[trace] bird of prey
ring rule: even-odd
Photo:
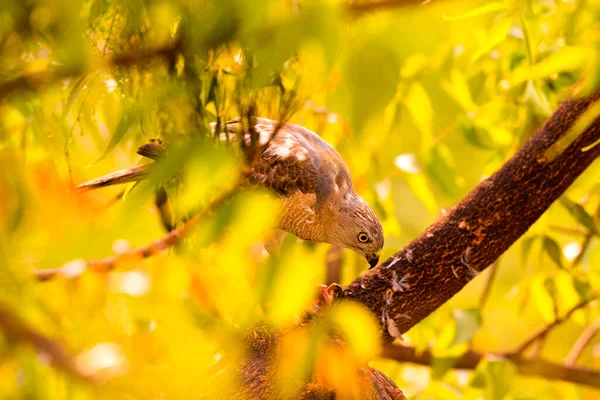
[[[304,240],[329,243],[350,249],[365,257],[371,267],[377,265],[384,240],[382,227],[372,208],[354,190],[349,170],[338,152],[316,134],[301,126],[263,118],[252,118],[252,127],[241,135],[242,122],[238,118],[223,124],[220,130],[220,138],[240,138],[248,145],[253,139],[258,155],[252,163],[248,179],[249,183],[266,187],[276,193],[282,200],[281,211],[275,227],[276,232],[266,246],[270,253],[277,249],[283,239],[285,232],[289,232]],[[148,176],[153,163],[148,163],[101,177],[82,184],[78,188],[85,190],[144,179]],[[165,156],[165,149],[159,142],[153,141],[138,148],[138,154],[157,160]]]

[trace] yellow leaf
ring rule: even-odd
[[[360,383],[357,365],[350,352],[333,344],[329,344],[325,348],[319,355],[317,363],[317,373],[319,378],[328,386],[334,389],[336,393],[336,398],[343,399],[360,399]]]
[[[503,2],[492,2],[461,15],[456,16],[452,16],[444,15],[442,19],[449,21],[453,21],[470,18],[477,16],[484,15],[489,13],[503,11],[508,10],[508,6]]]
[[[35,59],[25,66],[25,72],[29,74],[31,74],[43,72],[47,70],[50,63],[50,59],[46,58],[42,58],[40,59]]]
[[[425,55],[421,54],[417,54],[412,56],[405,60],[401,70],[401,77],[405,79],[414,77],[423,71],[428,65],[429,60]]]
[[[567,47],[558,52],[554,53],[543,60],[532,66],[515,70],[512,80],[512,84],[517,84],[527,80],[544,78],[563,71],[572,71],[580,68],[595,57],[593,50],[585,47]]]
[[[277,368],[279,384],[284,393],[290,397],[299,389],[299,385],[306,376],[308,371],[313,367],[314,359],[314,354],[311,358],[309,339],[305,330],[294,330],[284,335],[281,338],[277,360],[278,360]]]
[[[271,291],[272,295],[269,305],[269,318],[275,324],[281,326],[285,326],[293,322],[302,313],[310,307],[316,296],[316,289],[322,272],[322,268],[318,268],[320,260],[324,260],[324,254],[315,254],[303,246],[298,245],[292,247],[288,253],[283,255],[282,259],[275,277],[273,286]]]
[[[331,311],[331,320],[342,332],[350,349],[359,363],[366,363],[379,353],[378,336],[379,338],[379,328],[371,312],[358,304],[352,303],[342,303],[334,307]]]
[[[546,276],[538,275],[532,280],[531,289],[531,298],[536,308],[544,321],[549,323],[555,321],[554,305],[554,301],[552,297],[549,293],[545,285]]]
[[[405,177],[407,183],[411,190],[419,199],[425,206],[430,213],[435,214],[438,212],[439,208],[437,201],[428,184],[425,178],[422,174],[407,174]]]
[[[512,25],[512,16],[506,15],[496,20],[493,25],[486,39],[472,57],[472,62],[478,59],[489,52],[506,38],[510,29]]]
[[[450,73],[450,80],[441,82],[442,88],[447,92],[464,111],[471,112],[476,111],[478,107],[474,104],[466,78],[461,71],[457,69],[453,69]]]
[[[433,142],[432,131],[433,109],[429,97],[427,93],[421,84],[414,83],[409,90],[405,104],[415,124],[422,133],[422,139],[421,146],[424,151],[429,149]]]

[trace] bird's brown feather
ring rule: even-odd
[[[350,174],[339,153],[315,134],[302,126],[287,123],[279,126],[280,122],[263,118],[253,118],[254,129],[258,136],[258,145],[261,156],[254,165],[249,179],[251,183],[262,185],[285,197],[293,196],[297,191],[307,194],[315,194],[316,198],[315,207],[320,208],[335,193],[342,195],[353,188]],[[226,128],[232,137],[239,137],[240,123],[238,119],[227,123]],[[245,133],[244,140],[249,141],[249,133]]]

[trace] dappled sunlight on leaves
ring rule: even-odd
[[[211,123],[256,116],[295,122],[315,132],[339,152],[352,174],[354,188],[374,209],[386,235],[380,262],[403,248],[518,151],[562,101],[593,91],[600,83],[598,1],[416,1],[413,8],[408,1],[86,0],[1,0],[0,11],[0,309],[5,306],[32,331],[11,332],[0,314],[0,397],[36,399],[138,399],[235,398],[241,370],[251,359],[247,338],[262,328],[277,338],[271,384],[289,398],[324,383],[341,399],[358,399],[370,383],[368,366],[376,367],[414,399],[596,398],[598,393],[575,384],[521,376],[512,362],[486,355],[474,370],[453,370],[454,363],[470,350],[485,353],[517,348],[535,330],[569,316],[529,348],[530,353],[560,363],[578,336],[600,315],[596,296],[600,289],[600,200],[599,163],[593,164],[503,257],[494,276],[486,271],[397,342],[433,356],[429,367],[380,358],[380,321],[361,305],[343,302],[328,304],[319,286],[331,277],[346,285],[369,268],[363,257],[348,249],[330,252],[330,244],[302,242],[287,233],[280,250],[268,255],[264,249],[282,209],[274,193],[237,183],[252,161],[252,149]],[[154,161],[135,152],[151,140],[164,144],[168,155],[157,160],[148,179],[82,193],[74,188],[86,180]],[[595,102],[547,153],[545,163],[552,161],[597,120],[600,104]],[[176,230],[190,226],[182,237],[150,255],[135,250],[169,235],[165,218]],[[64,344],[66,368],[38,347],[44,337]],[[598,369],[597,343],[584,348],[578,366]],[[42,283],[34,272],[61,267],[61,273]],[[164,207],[159,209],[159,188],[168,195]],[[90,263],[115,256],[111,265]],[[203,217],[187,226],[197,212]]]

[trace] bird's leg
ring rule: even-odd
[[[277,228],[275,228],[268,236],[265,242],[265,246],[264,246],[268,253],[272,256],[279,256],[280,248],[286,233],[285,231]]]
[[[317,285],[318,297],[315,302],[315,312],[322,308],[331,305],[336,298],[343,292],[343,288],[338,283],[333,283],[328,286],[324,285]]]

